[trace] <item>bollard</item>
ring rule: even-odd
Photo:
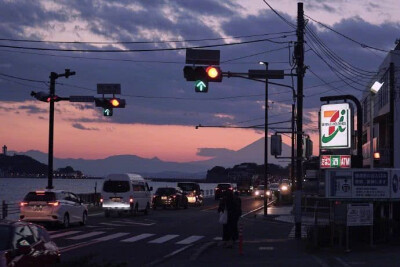
[[[242,255],[243,255],[243,227],[241,222],[239,225],[239,254]]]

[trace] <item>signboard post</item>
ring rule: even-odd
[[[351,126],[351,111],[349,103],[343,103],[339,104],[329,104],[321,106],[320,119],[320,149],[334,149],[351,148],[351,135],[352,131]]]

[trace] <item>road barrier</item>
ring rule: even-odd
[[[17,202],[9,202],[7,203],[4,199],[2,202],[1,214],[1,218],[4,219],[6,219],[9,215],[18,214],[20,211],[19,207],[19,203]]]

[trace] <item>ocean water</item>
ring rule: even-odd
[[[46,179],[24,178],[0,178],[0,202],[4,200],[9,203],[14,202],[20,202],[28,192],[46,188],[48,180]],[[53,179],[53,183],[54,189],[67,190],[76,193],[95,193],[95,187],[97,192],[101,192],[103,181],[103,179]],[[209,197],[213,196],[213,191],[217,184],[215,183],[200,183],[200,188],[205,192],[205,197]],[[153,186],[153,193],[160,187],[174,187],[178,184],[175,182],[160,182],[148,181],[149,186]]]

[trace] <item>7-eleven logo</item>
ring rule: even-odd
[[[328,143],[332,141],[339,132],[344,132],[346,129],[346,124],[345,120],[346,110],[342,109],[344,110],[329,110],[323,111],[323,118],[330,120],[327,122],[322,122],[322,127],[328,127],[328,133],[327,135],[323,134],[322,139],[321,138],[322,143]]]

